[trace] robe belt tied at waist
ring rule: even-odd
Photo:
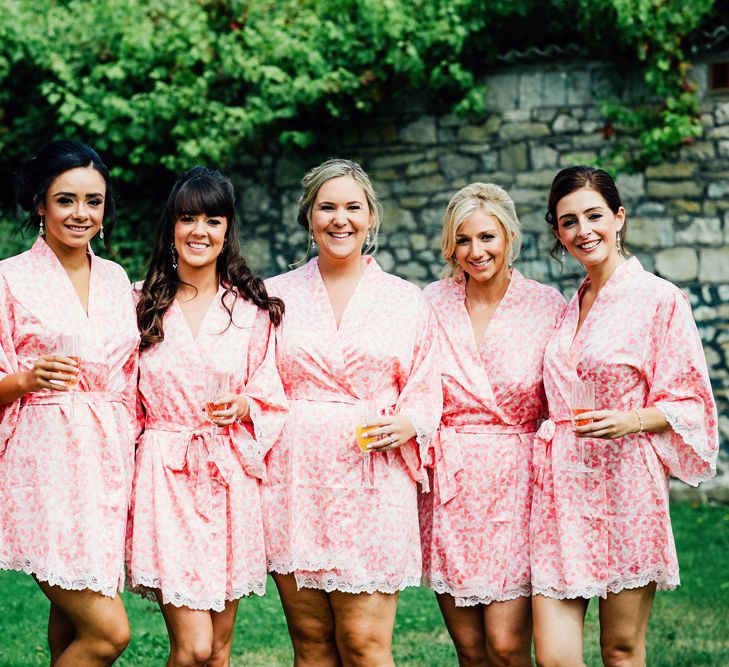
[[[58,392],[54,391],[42,392],[35,392],[24,396],[21,400],[21,405],[69,405],[72,399],[75,405],[107,402],[128,404],[128,397],[122,392],[94,391],[84,391],[74,390],[72,397],[70,392]]]
[[[304,392],[295,392],[289,396],[290,400],[331,403],[340,403],[354,405],[367,401],[371,401],[380,409],[384,408],[389,411],[396,404],[398,397],[397,391],[394,388],[370,398],[361,398],[344,393],[322,391],[314,393]]]
[[[463,467],[463,463],[461,451],[457,435],[462,434],[491,434],[495,435],[520,434],[529,434],[537,431],[536,422],[531,422],[516,425],[500,423],[467,425],[462,427],[443,425],[439,428],[433,439],[435,478],[439,490],[440,504],[445,504],[455,497],[458,490],[456,480],[456,475]]]
[[[324,391],[314,393],[304,392],[295,392],[290,396],[291,400],[315,402],[336,403],[355,405],[368,401],[373,402],[378,412],[378,416],[394,414],[398,395],[394,388],[377,395],[373,398],[359,398],[350,394]],[[375,484],[376,469],[381,463],[389,466],[392,450],[382,452],[362,453],[360,469],[360,475],[361,485],[366,488],[373,488]],[[352,439],[353,447],[357,445],[355,439],[355,423],[352,422]]]
[[[163,463],[167,469],[177,473],[187,472],[195,480],[194,493],[196,510],[206,519],[211,519],[211,506],[213,494],[213,481],[227,488],[234,472],[235,465],[230,447],[225,439],[220,436],[229,436],[229,428],[213,426],[208,424],[191,427],[187,425],[155,419],[148,419],[145,423],[145,431],[155,430],[178,434],[180,437],[172,439],[162,453]],[[197,465],[192,469],[193,461]]]
[[[533,465],[535,472],[535,485],[541,489],[543,486],[543,478],[547,460],[551,451],[551,446],[556,430],[557,425],[563,426],[566,424],[572,425],[573,421],[571,416],[562,418],[552,417],[546,420],[542,423],[535,436],[533,452]]]

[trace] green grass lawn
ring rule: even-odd
[[[663,667],[728,666],[729,662],[729,508],[695,507],[681,504],[671,508],[681,567],[682,585],[677,591],[658,593],[649,627],[649,664]],[[13,667],[49,664],[45,641],[45,625],[48,603],[29,576],[13,572],[0,572],[0,667]],[[443,624],[432,592],[420,589],[407,589],[401,596],[394,639],[395,662],[399,665],[437,666],[456,664],[455,654]],[[274,585],[270,583],[267,597],[243,600],[238,611],[233,665],[271,666],[292,664],[292,653],[283,615]],[[132,643],[117,664],[137,667],[163,665],[167,655],[167,642],[164,622],[155,605],[125,593],[124,597],[132,629]],[[586,628],[586,660],[588,665],[599,665],[597,605],[593,603],[589,607]]]

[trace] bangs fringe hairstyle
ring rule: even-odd
[[[617,214],[622,204],[621,198],[614,180],[608,173],[601,169],[589,166],[578,165],[562,169],[554,178],[550,190],[548,202],[548,211],[544,217],[556,234],[558,226],[557,207],[560,200],[575,191],[585,188],[595,191],[602,196],[612,213]],[[628,217],[626,212],[623,226],[619,233],[622,246],[622,254],[627,255],[631,254],[626,245],[628,226]],[[556,260],[560,261],[560,255],[562,248],[562,244],[556,236],[550,255]]]
[[[511,265],[518,258],[522,244],[522,232],[513,201],[506,191],[499,185],[475,182],[459,190],[451,199],[445,212],[441,240],[441,252],[446,265],[441,273],[441,278],[453,280],[460,283],[464,278],[464,274],[455,257],[456,241],[458,230],[462,223],[477,211],[494,216],[500,223],[505,236],[508,264]]]
[[[110,250],[110,240],[116,220],[116,209],[110,175],[108,169],[96,151],[88,145],[76,141],[66,140],[57,140],[44,145],[38,153],[23,163],[15,175],[15,191],[17,203],[28,215],[21,225],[21,232],[37,230],[41,219],[38,208],[44,204],[49,187],[56,178],[67,171],[78,168],[93,168],[103,177],[106,187],[104,199],[104,246]]]
[[[298,201],[297,223],[308,232],[306,253],[295,265],[303,263],[311,250],[311,213],[319,189],[328,181],[338,177],[349,176],[363,189],[370,214],[370,226],[371,242],[363,249],[363,253],[374,253],[377,249],[379,232],[381,221],[381,206],[368,175],[358,163],[346,159],[334,158],[328,160],[309,171],[302,179],[302,193]]]
[[[284,304],[279,298],[269,296],[262,280],[253,274],[241,254],[238,225],[235,209],[234,189],[230,180],[217,171],[200,166],[196,166],[180,175],[173,187],[159,221],[155,243],[137,306],[138,325],[141,336],[140,349],[144,349],[164,340],[163,317],[174,299],[181,281],[176,270],[172,265],[173,258],[171,248],[174,243],[174,227],[180,216],[204,214],[211,217],[225,217],[227,221],[224,249],[217,258],[216,267],[220,282],[226,287],[222,298],[223,304],[230,317],[228,328],[233,322],[233,311],[237,297],[247,299],[266,312],[274,326],[278,326],[283,318]]]

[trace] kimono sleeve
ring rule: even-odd
[[[431,438],[440,424],[443,402],[437,342],[436,320],[424,296],[420,296],[419,313],[416,338],[414,342],[411,367],[401,387],[396,411],[409,419],[416,431],[416,445],[410,442],[398,448],[413,479],[423,484],[424,488],[428,489],[428,479],[423,466],[429,461]]]
[[[14,319],[10,294],[6,282],[0,274],[0,380],[9,375],[19,371],[18,363],[13,335],[14,329]],[[20,409],[20,398],[7,405],[0,405],[0,457],[4,453],[8,442],[12,436],[16,425]]]
[[[652,373],[646,407],[657,407],[663,412],[672,429],[666,432],[649,434],[653,448],[670,474],[694,486],[714,475],[719,444],[717,412],[701,343],[688,301],[683,293],[676,290],[659,307],[656,317],[656,330],[649,340],[653,357]]]
[[[264,458],[278,438],[285,423],[288,411],[288,404],[280,377],[276,366],[275,331],[266,312],[259,309],[255,322],[254,329],[249,340],[248,365],[246,372],[247,381],[243,393],[248,401],[251,423],[234,423],[230,428],[236,451],[241,463],[249,474],[266,480]]]

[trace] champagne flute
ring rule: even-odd
[[[67,357],[75,361],[79,370],[77,374],[69,376],[67,380],[64,380],[65,385],[69,387],[69,406],[70,416],[72,420],[75,418],[75,402],[74,398],[75,392],[75,388],[80,379],[81,360],[80,359],[80,339],[78,335],[74,333],[68,334],[59,334],[56,338],[55,344],[57,352],[60,356]]]
[[[367,437],[362,434],[368,430],[365,426],[369,424],[369,428],[374,428],[372,425],[377,421],[377,406],[375,400],[364,400],[357,403],[355,430],[355,439],[360,449],[365,453],[371,453],[367,446],[375,441],[379,438],[376,436]]]
[[[576,418],[581,414],[595,410],[595,386],[593,382],[577,380],[570,383],[570,405],[574,424],[577,426],[583,426],[592,421]],[[585,454],[585,438],[578,438],[580,445],[580,462],[573,470],[580,472],[590,472],[591,468],[585,464],[584,456]]]
[[[231,403],[220,401],[224,396],[230,393],[230,374],[219,370],[209,370],[206,376],[205,399],[205,408],[208,418],[212,424],[210,431],[211,439],[215,434],[215,424],[213,418],[213,413],[220,410],[230,409]]]

